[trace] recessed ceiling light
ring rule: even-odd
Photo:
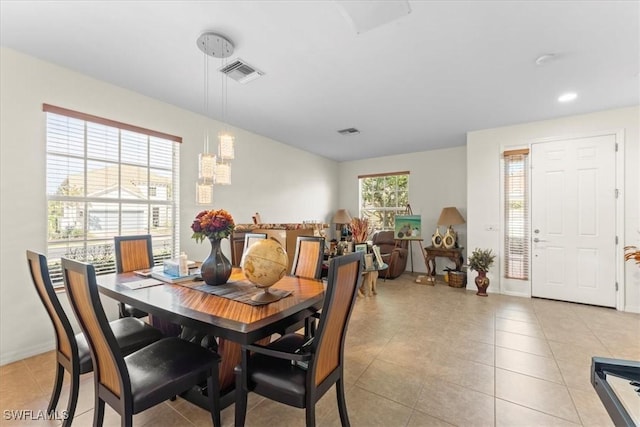
[[[562,94],[562,95],[558,97],[558,102],[564,103],[573,101],[574,100],[577,98],[577,94],[574,92],[567,92],[569,93]]]

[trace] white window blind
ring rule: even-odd
[[[504,207],[505,229],[504,239],[505,255],[505,277],[509,278],[527,280],[529,276],[529,187],[528,149],[508,151],[504,152]]]
[[[390,230],[394,228],[395,216],[405,214],[409,203],[408,185],[409,179],[409,171],[367,175],[363,175],[359,176],[360,201],[360,216],[363,218],[368,218],[370,226],[376,230]]]
[[[179,248],[178,186],[179,144],[181,138],[44,104],[43,109],[46,113],[48,238],[47,252],[52,279],[57,284],[61,284],[60,257],[76,259],[94,264],[98,274],[115,271],[113,237],[120,235],[152,234],[154,256],[157,260],[172,257]]]

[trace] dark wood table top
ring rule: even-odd
[[[321,308],[324,297],[324,284],[319,281],[289,276],[285,276],[271,288],[292,291],[292,294],[278,301],[263,306],[254,306],[189,288],[188,284],[199,285],[204,282],[188,282],[184,284],[165,284],[132,290],[120,284],[142,279],[132,273],[102,275],[97,277],[100,292],[118,301],[126,303],[175,323],[199,329],[220,337],[242,344],[249,344],[280,331],[306,317],[312,312]],[[240,269],[234,269],[229,281],[246,281]]]

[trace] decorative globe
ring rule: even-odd
[[[286,275],[288,267],[288,257],[285,250],[277,241],[271,239],[257,240],[246,250],[243,256],[242,267],[245,277],[258,288],[264,289],[264,292],[254,296],[252,299],[259,302],[269,302],[277,300],[278,297],[269,293],[268,289]]]

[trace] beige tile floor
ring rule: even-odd
[[[613,425],[589,382],[590,359],[593,355],[617,358],[640,360],[640,316],[608,309],[546,300],[519,298],[493,294],[486,298],[476,296],[474,292],[449,287],[442,283],[432,286],[416,284],[408,273],[394,281],[378,281],[378,296],[359,297],[350,323],[345,355],[346,398],[352,426],[572,426],[606,426]],[[30,409],[34,411],[46,409],[53,380],[54,356],[50,352],[0,367],[0,408],[4,411],[0,425],[57,425],[61,422],[7,420],[7,410]],[[136,426],[209,426],[212,422],[207,412],[179,398],[176,402],[167,402],[133,417]],[[304,412],[250,394],[247,426],[304,426]],[[74,425],[87,427],[92,422],[93,390],[91,373],[82,377],[80,397]],[[317,419],[320,426],[340,425],[334,390],[330,390],[317,405]],[[635,416],[640,418],[640,398],[631,392],[625,397]],[[234,415],[232,406],[222,412],[223,425],[233,427]],[[119,425],[119,416],[108,407],[104,425]],[[67,394],[60,399],[65,403]]]

